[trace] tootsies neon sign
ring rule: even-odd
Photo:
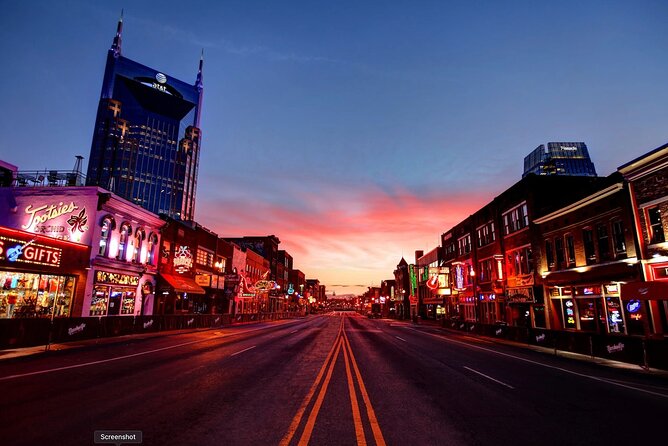
[[[20,227],[30,232],[44,234],[56,238],[78,242],[81,241],[82,235],[89,229],[86,208],[82,208],[73,201],[68,202],[50,203],[39,206],[29,205],[24,209],[28,220]]]

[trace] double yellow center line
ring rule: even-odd
[[[345,317],[342,317],[338,332],[334,343],[314,382],[299,408],[290,425],[287,432],[279,444],[281,446],[288,446],[291,442],[301,424],[305,413],[318,389],[320,388],[315,401],[311,409],[301,435],[297,444],[301,446],[306,446],[310,440],[316,420],[329,386],[335,365],[342,349],[343,353],[356,437],[358,446],[367,446],[362,418],[355,386],[354,377],[356,378],[360,392],[366,408],[366,412],[374,439],[377,446],[386,446],[385,442],[367,391],[345,331]]]

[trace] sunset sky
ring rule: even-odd
[[[0,70],[0,158],[24,169],[71,169],[77,154],[88,158],[106,55],[124,7],[123,55],[180,79],[194,83],[201,49],[204,53],[203,136],[196,211],[196,221],[224,236],[276,235],[308,278],[317,278],[336,294],[358,293],[389,278],[402,256],[411,264],[415,251],[437,247],[440,235],[521,178],[524,156],[539,145],[551,141],[584,141],[600,175],[608,175],[620,165],[668,141],[668,35],[665,31],[668,3],[664,1],[347,1],[219,1],[213,2],[32,1],[1,1],[0,49],[4,57]]]

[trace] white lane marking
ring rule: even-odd
[[[44,370],[15,375],[11,375],[3,377],[0,377],[0,380],[5,380],[22,377],[43,374],[58,371],[82,367],[104,363],[148,354],[171,349],[202,342],[206,340],[211,340],[211,338],[203,340],[198,340],[161,348],[143,352],[112,358],[67,366]]]
[[[497,383],[507,387],[511,389],[514,389],[514,387],[510,385],[491,377],[481,372],[475,370],[466,366],[462,366],[466,369],[486,378]]]
[[[406,327],[412,330],[445,341],[462,345],[468,347],[477,349],[504,356],[529,363],[536,365],[561,371],[565,373],[571,374],[582,377],[628,389],[645,393],[664,398],[668,398],[668,394],[664,394],[647,390],[637,387],[612,381],[608,379],[593,376],[573,371],[559,367],[546,364],[505,353],[474,345],[446,338],[441,336],[415,329],[411,327]]]
[[[247,348],[243,350],[237,352],[230,355],[232,357],[250,350],[256,347],[257,346],[253,346],[248,348]]]
[[[20,374],[0,377],[0,381],[48,373],[65,370],[83,367],[115,361],[149,354],[184,346],[221,338],[219,336],[206,338],[170,346],[152,350],[101,360],[67,366]],[[269,326],[228,334],[228,336],[233,336],[270,328],[273,326]]]
[[[396,336],[393,336],[399,340],[404,341],[402,342],[407,342],[406,340],[400,337],[395,335]]]

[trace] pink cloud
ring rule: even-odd
[[[430,250],[439,244],[440,235],[489,201],[489,197],[477,194],[426,193],[420,196],[404,191],[388,193],[378,189],[364,191],[340,190],[321,193],[301,193],[293,200],[300,205],[290,208],[267,201],[255,200],[251,203],[233,198],[201,199],[198,203],[198,220],[222,236],[263,235],[274,234],[281,240],[281,249],[287,250],[295,260],[295,267],[305,272],[308,278],[317,278],[325,284],[377,286],[381,280],[394,278],[392,273],[402,256],[412,264],[415,250]],[[364,291],[355,288],[354,292]]]

